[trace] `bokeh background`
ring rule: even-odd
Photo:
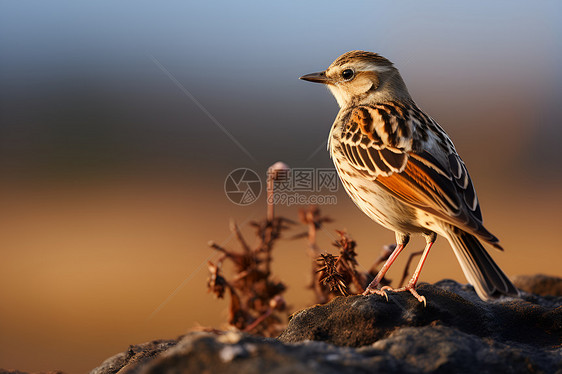
[[[477,187],[487,227],[501,239],[506,251],[492,254],[508,275],[542,273],[561,276],[560,238],[562,199],[561,147],[562,133],[562,6],[557,1],[397,2],[181,2],[151,3],[147,2],[1,1],[0,14],[0,367],[32,371],[60,369],[70,373],[86,372],[131,344],[180,335],[197,325],[222,327],[226,304],[206,293],[207,261],[218,258],[207,246],[209,239],[233,247],[227,226],[230,216],[242,224],[265,215],[265,198],[243,208],[229,202],[223,188],[225,178],[234,168],[249,167],[263,176],[270,164],[281,159],[293,167],[332,167],[323,145],[338,107],[325,88],[298,80],[299,75],[323,69],[342,53],[355,48],[379,52],[397,64],[415,100],[449,132],[466,162]],[[321,208],[335,220],[319,238],[322,248],[329,250],[334,228],[345,228],[358,242],[359,261],[366,269],[394,236],[362,215],[340,189],[337,204]],[[313,296],[305,289],[309,268],[305,241],[283,241],[275,250],[274,274],[290,286],[286,296],[294,311],[309,304]],[[431,282],[446,278],[465,280],[448,244],[441,239],[430,255],[421,280]],[[284,207],[279,212],[296,219],[298,207]],[[406,255],[389,275],[399,277]],[[247,150],[248,155],[220,129],[220,125]],[[419,238],[410,244],[410,252],[424,245]]]

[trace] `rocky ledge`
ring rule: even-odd
[[[486,373],[506,372],[515,373],[562,373],[562,299],[559,295],[562,279],[552,277],[537,276],[516,278],[515,283],[523,290],[520,298],[508,298],[487,302],[480,301],[472,287],[447,280],[431,285],[422,283],[417,290],[428,299],[426,308],[408,293],[389,293],[389,302],[379,295],[340,297],[327,304],[310,307],[292,315],[288,328],[276,339],[266,339],[234,332],[192,332],[177,340],[153,342],[130,347],[129,351],[109,359],[90,374],[175,373],[323,373],[368,373],[380,371],[387,373],[443,373],[447,372]],[[539,291],[541,295],[528,293],[524,290]]]
[[[558,293],[562,284],[562,278],[537,276],[521,278],[521,286],[516,278],[514,283],[523,290],[520,298],[506,298],[483,303],[471,287],[446,280],[433,285],[423,284],[416,289],[428,299],[426,308],[408,293],[389,293],[389,302],[379,295],[340,297],[325,305],[317,305],[293,314],[286,330],[276,339],[266,339],[231,331],[192,332],[176,340],[158,341],[132,346],[126,351],[108,359],[90,374],[207,373],[370,373],[374,372],[397,373],[448,373],[452,372],[475,373],[562,373],[562,298]],[[541,295],[529,293],[524,290],[540,291]]]

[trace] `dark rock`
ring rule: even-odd
[[[422,305],[408,293],[389,293],[389,302],[378,295],[341,297],[325,305],[314,306],[294,314],[287,328],[278,339],[266,339],[235,332],[192,332],[177,340],[133,346],[126,352],[105,361],[103,365],[92,372],[96,374],[131,373],[153,374],[160,373],[330,373],[338,374],[383,372],[388,373],[495,373],[499,372],[520,373],[562,373],[562,297],[542,296],[522,292],[521,298],[508,298],[485,302],[479,299],[472,287],[461,285],[453,281],[441,281],[434,285],[421,284],[417,291],[427,298],[427,307]]]
[[[402,328],[388,338],[375,343],[371,347],[390,353],[394,358],[423,373],[553,373],[562,369],[561,353],[560,349],[546,350],[529,345],[513,343],[506,344],[464,333],[446,326],[427,326],[418,328]]]
[[[279,336],[279,340],[287,343],[308,340],[316,340],[328,342],[336,345],[356,347],[367,345],[388,337],[396,331],[405,327],[440,326],[449,326],[465,333],[498,341],[510,341],[524,343],[532,342],[533,345],[546,348],[560,346],[562,341],[562,301],[558,300],[558,309],[553,310],[553,300],[530,295],[522,295],[522,298],[508,298],[486,302],[479,299],[470,286],[463,286],[453,281],[445,280],[432,285],[422,284],[416,290],[428,300],[426,308],[407,292],[388,292],[389,302],[379,295],[340,297],[327,304],[314,306],[294,314],[286,330]]]
[[[543,275],[540,274],[531,276],[527,275],[523,275],[515,276],[512,280],[516,287],[526,292],[542,296],[553,296],[558,297],[562,296],[562,278],[558,277]]]
[[[337,374],[346,373],[399,372],[408,373],[412,371],[389,354],[379,350],[371,349],[361,353],[354,349],[337,347],[332,345],[320,342],[307,342],[296,344],[283,344],[273,338],[260,338],[236,332],[230,332],[222,336],[218,336],[208,333],[192,333],[187,335],[172,349],[146,367],[142,374],[173,373],[216,373],[233,374],[246,373],[250,374],[273,373],[301,374],[322,373],[330,373]]]
[[[117,373],[124,374],[132,374],[139,373],[145,363],[149,362],[159,355],[160,353],[169,349],[177,344],[178,340],[158,340],[137,345],[131,345],[126,352],[123,352],[111,357],[106,360],[98,367],[90,372],[90,374],[113,374]]]

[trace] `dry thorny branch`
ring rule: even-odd
[[[339,237],[333,244],[339,251],[339,255],[335,256],[327,253],[320,256],[317,260],[317,270],[319,283],[324,287],[322,289],[323,293],[319,298],[317,294],[317,300],[329,300],[339,295],[361,294],[377,272],[375,264],[370,272],[359,271],[355,253],[356,242],[350,238],[345,231],[335,230]]]
[[[209,262],[210,275],[207,288],[219,298],[223,298],[227,289],[230,296],[228,324],[240,330],[264,336],[276,336],[285,326],[287,306],[283,297],[286,287],[283,282],[273,280],[271,272],[272,250],[284,231],[288,230],[294,222],[282,217],[275,217],[273,203],[268,199],[267,217],[261,221],[249,223],[255,230],[257,241],[256,246],[250,246],[242,234],[237,224],[231,221],[230,230],[240,246],[240,251],[227,249],[213,242],[209,243],[210,247],[222,253],[216,264]],[[322,253],[317,243],[317,232],[323,228],[324,224],[332,222],[330,218],[322,215],[317,205],[299,211],[300,221],[307,226],[307,231],[292,236],[291,239],[308,238],[308,251],[312,265],[312,279],[309,286],[314,292],[316,303],[324,303],[338,295],[361,294],[377,272],[377,267],[386,260],[395,249],[394,245],[385,246],[380,255],[369,271],[359,271],[355,253],[356,242],[350,238],[346,232],[336,230],[338,237],[332,244],[340,251],[337,256],[327,253]],[[228,280],[222,275],[221,269],[225,260],[229,260],[234,266],[234,276]],[[270,170],[275,179],[276,168],[289,168],[285,164],[277,163]],[[408,260],[401,283],[407,277],[410,260],[417,254],[413,253]],[[268,197],[273,193],[273,183],[268,179]],[[391,283],[383,278],[381,285],[387,285]]]
[[[318,230],[326,223],[333,222],[331,218],[322,215],[319,208],[314,205],[308,208],[300,210],[299,215],[301,222],[308,226],[308,233],[296,235],[295,238],[308,236],[309,252],[312,261],[312,281],[309,287],[314,291],[316,303],[324,303],[336,296],[362,293],[367,285],[377,273],[376,267],[388,257],[392,251],[384,250],[369,272],[361,272],[357,270],[357,264],[355,249],[357,244],[344,231],[336,230],[338,237],[332,244],[341,252],[336,256],[326,253],[322,255],[316,242]],[[383,285],[390,284],[383,279]]]
[[[219,298],[223,298],[227,290],[230,297],[228,316],[228,324],[240,330],[264,336],[275,336],[284,328],[287,309],[283,294],[286,289],[284,282],[274,281],[271,274],[272,250],[284,231],[288,230],[294,222],[282,217],[274,217],[273,221],[264,220],[250,223],[254,228],[258,243],[252,247],[247,242],[236,223],[231,222],[230,229],[240,247],[239,251],[227,249],[213,242],[208,245],[222,254],[215,264],[209,262],[210,277],[207,288]],[[312,266],[313,281],[310,287],[314,292],[316,303],[324,303],[339,295],[347,295],[361,293],[376,273],[376,267],[386,260],[394,249],[394,245],[386,246],[369,272],[359,272],[356,257],[356,242],[350,238],[346,232],[336,230],[338,237],[332,244],[340,251],[337,256],[327,253],[321,253],[316,240],[317,232],[326,222],[333,222],[330,218],[322,215],[317,206],[300,211],[301,222],[307,225],[308,231],[292,236],[291,239],[307,237]],[[229,260],[233,265],[234,275],[228,281],[223,275],[221,269],[225,260]],[[383,279],[384,284],[390,284]]]
[[[284,283],[272,280],[270,268],[272,259],[271,253],[275,243],[280,237],[281,232],[287,229],[292,222],[282,217],[276,217],[271,221],[252,222],[251,224],[256,230],[258,242],[254,248],[249,246],[235,223],[231,222],[231,230],[242,248],[241,252],[226,249],[213,242],[209,243],[212,248],[222,253],[216,264],[209,263],[209,270],[211,274],[208,283],[208,288],[219,298],[223,298],[227,288],[230,295],[230,301],[228,323],[240,330],[266,336],[276,336],[284,326],[284,319],[280,318],[276,312],[285,312],[287,307],[282,295],[286,288]],[[229,259],[234,265],[235,276],[229,281],[221,274],[221,268],[225,259]]]
[[[322,255],[318,262],[324,265],[316,271],[321,275],[319,281],[323,284],[328,286],[332,292],[336,290],[343,295],[348,295],[352,293],[363,293],[365,285],[368,278],[367,274],[360,273],[357,269],[356,253],[355,252],[356,242],[350,238],[344,231],[336,230],[339,238],[332,244],[341,251],[339,256],[335,256],[327,254]],[[349,292],[352,285],[354,290]]]

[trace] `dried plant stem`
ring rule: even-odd
[[[226,248],[214,242],[209,242],[209,246],[222,254],[215,264],[209,263],[210,276],[207,283],[208,290],[218,298],[223,298],[225,293],[229,294],[230,300],[228,316],[228,324],[242,331],[246,331],[265,336],[277,336],[283,328],[283,320],[278,313],[286,312],[287,307],[282,294],[286,291],[286,286],[283,282],[272,280],[271,274],[272,251],[277,240],[281,238],[281,233],[288,229],[294,222],[279,216],[275,218],[273,206],[274,202],[271,198],[268,202],[267,217],[261,221],[249,223],[255,230],[258,242],[254,245],[250,245],[234,220],[230,221],[230,230],[241,249],[237,251]],[[233,273],[228,281],[221,273],[221,265],[226,259],[234,265]],[[274,176],[268,183],[268,195],[272,196],[274,185]]]
[[[260,324],[268,317],[272,314],[273,310],[271,307],[266,310],[266,312],[261,315],[257,318],[242,331],[246,332],[250,332],[253,330]]]
[[[357,289],[358,294],[359,293],[363,293],[365,291],[364,286],[365,282],[361,279],[360,280],[359,275],[356,270],[345,261],[341,255],[336,262],[336,265],[340,265],[348,274],[350,274],[353,283]]]
[[[267,185],[267,213],[266,217],[268,222],[272,222],[274,218],[274,205],[275,207],[274,200],[274,176],[272,172],[270,172],[269,174],[268,172]]]
[[[377,267],[382,263],[384,263],[390,256],[396,247],[395,243],[389,245],[385,245],[382,250],[378,258],[377,258],[369,271],[369,273],[373,274],[374,275],[378,273]]]
[[[234,220],[230,220],[230,230],[234,235],[237,240],[240,244],[243,250],[248,253],[252,251],[251,250],[249,246],[246,242],[242,235],[238,226]]]
[[[409,268],[413,259],[418,256],[422,255],[423,254],[423,250],[422,250],[415,252],[411,253],[409,257],[405,266],[403,274],[401,279],[398,285],[398,287],[402,287],[405,281],[409,274]]]
[[[262,249],[266,254],[265,264],[266,270],[266,275],[271,275],[271,260],[272,262],[271,253],[272,236],[273,226],[273,216],[272,220],[267,219],[266,226],[264,232],[264,238],[262,244]],[[271,214],[273,215],[273,206],[271,209]]]
[[[275,197],[274,195],[275,181],[279,179],[282,175],[286,175],[290,170],[288,165],[282,162],[276,162],[268,168],[267,179],[267,222],[273,222],[274,216]]]
[[[306,220],[308,228],[308,236],[307,234],[308,242],[308,252],[311,259],[317,259],[319,251],[316,241],[317,235],[317,230],[316,225],[312,216],[311,218],[310,210],[306,212]],[[318,281],[317,270],[317,264],[312,260],[311,267],[311,273],[310,288],[313,288],[316,293],[319,285]]]
[[[282,223],[280,220],[275,220],[275,181],[279,179],[282,174],[288,173],[289,169],[288,165],[280,161],[275,163],[268,168],[267,179],[267,212],[266,217],[267,223],[264,232],[262,243],[262,249],[266,254],[266,274],[269,275],[271,268],[271,254],[272,244],[275,237],[278,236],[278,232]]]
[[[308,288],[313,290],[317,303],[324,303],[329,300],[326,295],[326,288],[320,280],[321,276],[318,271],[318,264],[316,260],[320,254],[320,250],[317,243],[317,233],[324,223],[331,222],[330,218],[321,215],[318,206],[310,206],[306,209],[299,210],[299,214],[301,222],[307,225],[307,232],[296,237],[307,236],[308,244],[308,254],[311,260],[311,273]]]

